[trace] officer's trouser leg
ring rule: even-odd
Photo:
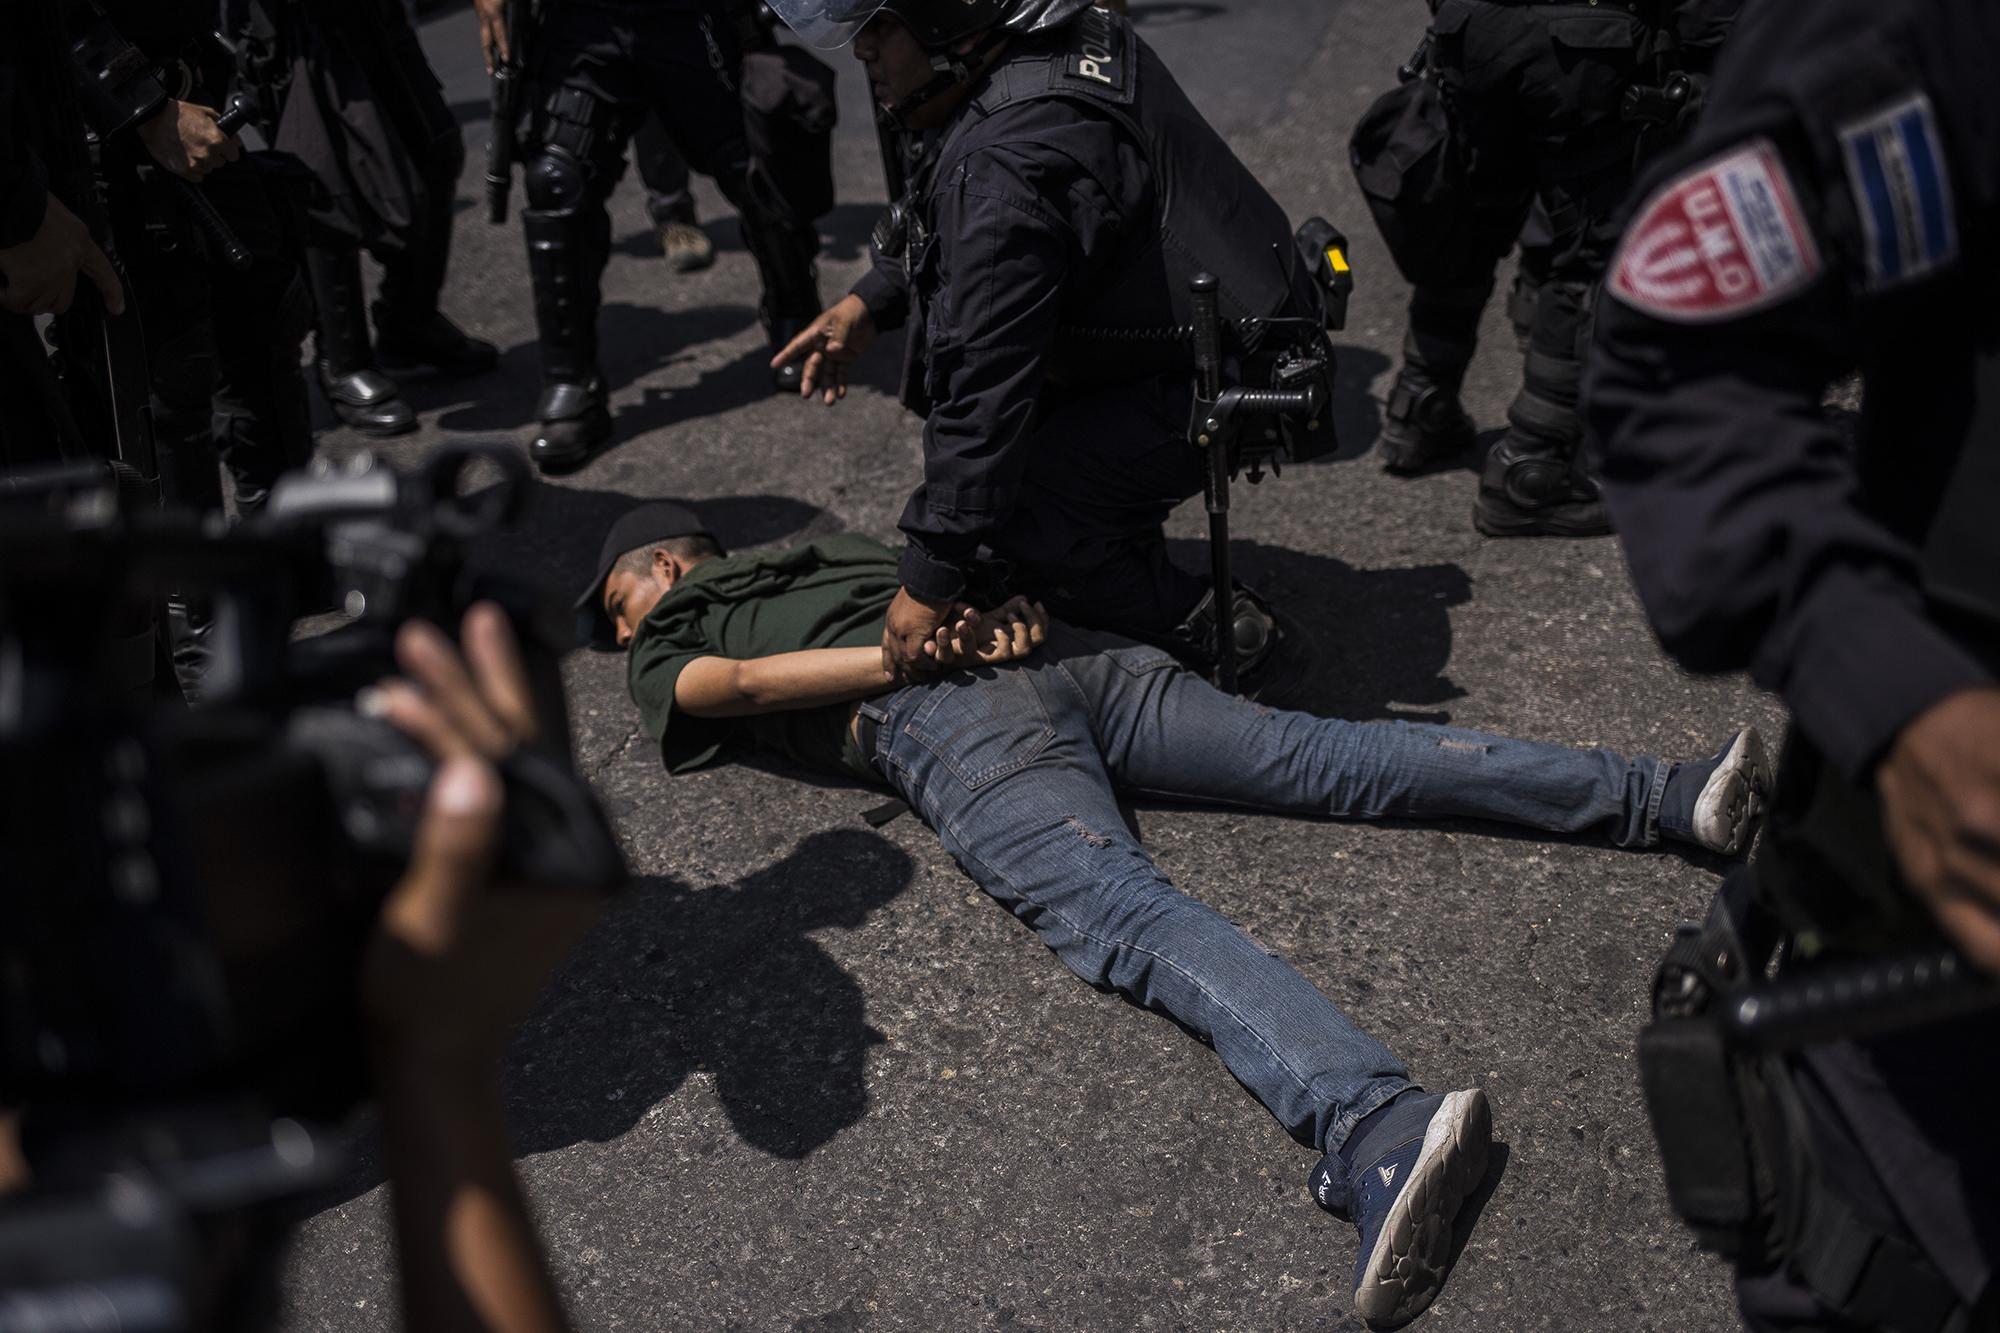
[[[306,271],[317,313],[317,368],[321,386],[331,407],[342,422],[367,435],[386,436],[409,432],[417,425],[414,410],[402,399],[397,385],[377,367],[367,324],[358,246],[325,235],[313,238],[305,247]]]
[[[1483,281],[1457,287],[1417,287],[1412,296],[1403,348],[1404,359],[1387,401],[1381,443],[1384,466],[1395,472],[1412,472],[1471,445],[1476,428],[1459,403],[1459,390],[1476,349],[1479,321],[1495,284],[1490,270]]]
[[[296,255],[299,238],[287,222],[282,196],[255,165],[254,160],[213,173],[203,186],[252,254],[251,267],[238,273],[211,265],[216,375],[211,424],[213,441],[231,478],[239,514],[258,508],[281,473],[305,466],[313,452],[308,394],[299,354],[314,317],[313,302]]]
[[[1583,350],[1595,285],[1560,277],[1541,286],[1521,389],[1509,410],[1509,429],[1487,458],[1475,506],[1475,525],[1488,536],[1550,535],[1579,537],[1605,534],[1611,530],[1593,481],[1580,470],[1582,424],[1577,410]]]
[[[536,412],[540,424],[530,446],[531,458],[544,470],[561,471],[580,465],[611,433],[606,386],[598,366],[597,324],[602,274],[610,252],[610,222],[605,199],[618,174],[623,146],[616,110],[586,90],[564,86],[551,92],[537,115],[535,148],[523,173],[528,206],[522,213],[543,372],[543,388]]]
[[[262,505],[279,476],[309,463],[313,447],[306,382],[300,366],[300,351],[312,319],[312,303],[302,274],[290,263],[259,257],[246,281],[235,292],[217,291],[218,377],[212,405],[211,434],[232,479],[239,513],[250,513]]]
[[[753,157],[745,131],[740,86],[741,50],[728,24],[716,24],[709,15],[661,14],[647,33],[645,59],[663,74],[654,97],[654,111],[683,158],[695,169],[711,177],[738,213],[743,240],[757,266],[763,293],[758,313],[774,347],[782,345],[819,314],[821,308],[814,266],[819,247],[817,229],[791,205],[764,164]],[[796,391],[799,369],[796,363],[776,373],[777,388]]]
[[[425,207],[404,247],[381,256],[383,275],[375,314],[378,329],[391,320],[420,320],[438,312],[449,263],[457,185],[465,160],[463,141],[454,137],[437,145],[425,171]]]

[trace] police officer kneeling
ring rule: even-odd
[[[1079,0],[775,0],[777,14],[820,47],[852,40],[878,101],[923,140],[908,192],[876,231],[873,270],[775,358],[805,361],[805,388],[831,403],[844,394],[846,369],[880,331],[910,323],[902,401],[926,416],[923,480],[900,520],[909,543],[899,569],[902,591],[888,614],[884,653],[902,671],[925,667],[924,644],[960,602],[1024,593],[1070,621],[1154,642],[1204,668],[1213,661],[1216,636],[1209,583],[1168,560],[1162,523],[1175,506],[1203,489],[1204,456],[1187,441],[1194,361],[1188,339],[1188,282],[1203,269],[1220,279],[1222,314],[1244,380],[1257,383],[1282,340],[1256,321],[1293,317],[1324,346],[1324,303],[1283,212],[1201,116],[1126,18]],[[1269,694],[1299,673],[1306,640],[1257,599],[1239,598],[1232,619],[1247,688]]]
[[[1764,950],[1712,947],[1763,923],[1787,945],[1780,971],[1834,996],[1833,969],[1950,943],[1968,972],[2000,973],[2000,378],[2000,166],[1991,135],[2000,115],[2000,11],[1983,0],[1819,0],[1819,4],[1748,6],[1717,73],[1703,126],[1663,170],[1615,259],[1600,312],[1585,409],[1604,446],[1603,487],[1637,587],[1668,650],[1696,669],[1748,668],[1794,712],[1760,860],[1728,886],[1699,946],[1664,966],[1659,1019],[1642,1044],[1679,1068],[1646,1072],[1674,1203],[1709,1241],[1737,1258],[1739,1303],[1752,1326],[1968,1333],[2000,1326],[2000,1137],[1992,1129],[2000,1080],[2000,987],[1968,986],[1954,1016],[1861,1034],[1858,1008],[1826,1039],[1779,1051],[1742,1041],[1741,987],[1757,983]],[[1821,407],[1830,382],[1858,367],[1866,393],[1854,442]],[[1733,1038],[1705,1049],[1684,999],[1708,992]]]

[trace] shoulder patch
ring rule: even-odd
[[[1820,256],[1782,161],[1770,141],[1759,138],[1693,169],[1661,189],[1645,204],[1619,250],[1608,286],[1611,295],[1633,308],[1673,322],[1700,323],[1734,318],[1777,303],[1810,284],[1822,269]]]
[[[1132,61],[1129,46],[1129,28],[1111,12],[1093,5],[1082,12],[1072,25],[1071,42],[1063,59],[1062,74],[1070,81],[1104,90],[1129,91]]]
[[[1951,186],[1930,99],[1921,91],[1838,130],[1851,192],[1864,230],[1864,257],[1870,288],[1881,289],[1913,282],[1953,263],[1959,252]]]

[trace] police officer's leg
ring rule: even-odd
[[[492,342],[469,335],[439,309],[449,261],[457,179],[465,157],[462,142],[455,136],[447,142],[456,151],[440,152],[431,166],[423,215],[404,248],[382,254],[383,280],[371,312],[377,335],[377,361],[385,372],[402,379],[430,376],[455,377],[481,374],[495,367],[499,353]]]
[[[1488,536],[1548,535],[1578,537],[1606,534],[1611,530],[1594,482],[1580,470],[1581,422],[1577,409],[1589,310],[1595,295],[1595,284],[1559,276],[1540,287],[1521,388],[1509,409],[1509,428],[1486,461],[1475,506],[1475,525]]]
[[[1433,54],[1443,95],[1456,112],[1452,132],[1463,169],[1449,202],[1450,224],[1437,227],[1436,242],[1423,257],[1409,309],[1403,362],[1386,404],[1380,449],[1386,469],[1411,473],[1471,445],[1477,429],[1458,400],[1459,389],[1476,349],[1479,323],[1494,286],[1496,269],[1517,238],[1534,196],[1528,145],[1513,92],[1512,73],[1528,55],[1516,16],[1503,6],[1479,6],[1465,25],[1439,36]]]
[[[1581,448],[1583,431],[1577,408],[1591,312],[1601,274],[1615,235],[1608,221],[1623,186],[1623,171],[1544,192],[1558,233],[1555,244],[1559,256],[1539,291],[1524,364],[1523,385],[1509,409],[1509,430],[1487,457],[1474,510],[1475,527],[1488,536],[1594,536],[1609,533],[1610,525],[1594,481],[1585,471]]]
[[[1030,441],[1020,503],[993,541],[994,554],[1009,567],[1009,590],[1037,597],[1059,617],[1084,626],[1110,630],[1165,647],[1202,672],[1212,671],[1216,661],[1215,599],[1208,575],[1183,567],[1169,556],[1163,524],[1173,509],[1202,490],[1204,459],[1184,438],[1192,386],[1174,377],[1063,395],[1051,390],[1035,432],[1046,447]],[[1237,584],[1232,627],[1245,692],[1274,698],[1300,683],[1316,656],[1309,634],[1255,591]]]
[[[1538,197],[1520,234],[1517,270],[1507,303],[1507,314],[1514,331],[1518,348],[1525,353],[1532,330],[1533,320],[1541,286],[1547,281],[1557,257],[1555,239],[1546,209]]]
[[[320,385],[337,418],[361,433],[373,436],[394,436],[416,429],[416,413],[401,396],[398,386],[376,365],[367,323],[358,242],[318,228],[304,247],[306,274],[316,309],[316,363]]]
[[[198,240],[173,195],[174,181],[157,175],[138,188],[134,212],[113,201],[114,227],[126,265],[145,343],[154,447],[165,501],[206,514],[222,510],[223,502],[219,463],[211,431],[211,399],[217,376],[212,274]],[[206,640],[212,622],[202,598],[176,589],[167,595],[165,625],[174,673],[184,691],[194,691],[206,660]]]
[[[212,404],[211,435],[233,482],[238,513],[259,508],[279,474],[304,466],[312,452],[308,393],[300,362],[301,347],[313,320],[313,305],[300,267],[294,258],[296,234],[286,223],[284,187],[255,155],[209,176],[202,187],[252,255],[252,265],[241,273],[211,264],[217,378]]]
[[[612,434],[606,386],[597,364],[597,329],[601,277],[610,250],[610,223],[605,202],[622,168],[623,118],[618,107],[591,88],[573,84],[549,88],[538,100],[524,180],[528,207],[522,211],[543,367],[543,390],[536,410],[540,425],[530,446],[531,458],[544,470],[559,471],[578,466]],[[544,67],[555,71],[562,52],[560,47],[545,54]],[[576,13],[574,6],[556,13]]]
[[[814,263],[819,247],[817,229],[791,206],[766,165],[753,157],[745,132],[739,80],[742,55],[732,25],[717,14],[663,10],[649,17],[640,54],[648,69],[657,72],[654,107],[662,123],[689,164],[712,178],[738,212],[744,241],[757,265],[763,294],[758,313],[774,348],[784,345],[817,316],[821,308]],[[782,392],[796,392],[800,367],[795,362],[774,372],[774,386]]]
[[[1460,286],[1417,286],[1412,293],[1403,348],[1403,361],[1386,402],[1380,445],[1384,467],[1393,472],[1410,473],[1471,446],[1477,429],[1458,399],[1464,376],[1476,350],[1479,321],[1495,284],[1490,268],[1483,280]]]
[[[646,209],[669,270],[679,273],[705,269],[714,262],[714,245],[700,226],[691,190],[690,171],[656,113],[649,113],[642,121],[633,139],[633,156],[646,192]]]

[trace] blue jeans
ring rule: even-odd
[[[1554,831],[1602,830],[1621,846],[1653,842],[1668,763],[1520,741],[1442,726],[1350,722],[1266,709],[1220,693],[1159,649],[1057,623],[1046,647],[1026,663],[954,673],[862,704],[879,726],[873,762],[978,884],[1030,926],[1079,976],[1174,1018],[1210,1042],[1230,1071],[1302,1144],[1337,1150],[1359,1120],[1411,1085],[1405,1067],[1302,976],[1212,909],[1178,892],[1126,827],[1114,793],[1344,818],[1479,816]]]

